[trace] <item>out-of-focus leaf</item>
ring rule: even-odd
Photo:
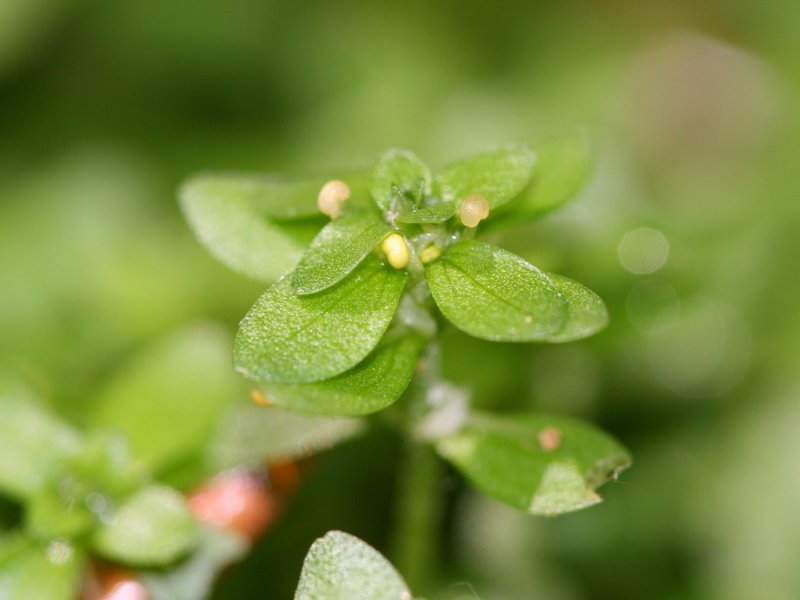
[[[150,594],[152,600],[202,600],[208,597],[216,577],[225,567],[242,558],[250,547],[248,540],[237,534],[214,528],[202,527],[200,530],[198,547],[183,561],[178,565],[166,570],[139,571],[138,575]]]
[[[65,540],[54,540],[46,545],[18,540],[13,552],[7,555],[5,560],[0,560],[0,600],[74,600],[78,592],[84,559],[83,555],[75,547]]]
[[[220,412],[243,389],[231,368],[230,352],[231,340],[225,332],[212,325],[196,325],[175,333],[143,352],[112,379],[99,396],[89,420],[90,425],[121,431],[129,438],[135,456],[147,464],[151,469],[158,470],[200,448],[212,430]]]
[[[24,385],[12,379],[0,379],[0,406],[2,410],[0,421],[0,491],[19,500],[31,497],[44,485],[53,466],[63,458],[79,451],[83,439],[78,432],[49,412]]]
[[[387,211],[400,207],[393,207],[393,200],[401,196],[410,197],[413,204],[418,204],[423,196],[430,193],[431,185],[431,174],[427,166],[414,154],[408,151],[397,149],[390,149],[382,154],[375,165],[372,176],[371,189],[372,197],[382,210]]]
[[[489,244],[476,241],[463,241],[450,246],[441,258],[426,267],[428,283],[432,295],[441,312],[458,328],[477,337],[494,341],[510,341],[519,342],[546,341],[564,327],[567,310],[557,288],[545,274],[516,255]]]
[[[382,239],[392,231],[390,227],[374,211],[360,211],[348,212],[326,225],[313,241],[294,271],[291,280],[294,292],[298,294],[312,294],[326,289],[342,280],[369,254]]]
[[[454,216],[456,211],[456,206],[454,202],[439,202],[439,203],[417,209],[416,207],[409,208],[400,212],[396,219],[396,222],[412,224],[441,223],[446,221]]]
[[[253,197],[252,189],[261,189],[257,184],[248,183],[250,179],[220,177],[208,175],[191,178],[179,190],[179,200],[186,218],[196,237],[215,257],[232,270],[251,278],[269,282],[274,281],[293,268],[302,255],[305,245],[296,235],[297,227],[289,223],[280,223],[268,217],[259,208]]]
[[[491,497],[533,514],[552,515],[577,510],[602,501],[595,489],[629,466],[632,461],[627,451],[609,435],[588,423],[568,418],[548,415],[524,414],[493,416],[474,413],[466,427],[436,444],[438,452],[457,467],[475,486]]]
[[[263,384],[259,386],[271,404],[307,413],[325,415],[358,416],[376,412],[385,408],[397,400],[406,388],[414,373],[421,343],[416,337],[406,337],[377,349],[365,360],[352,369],[336,377],[319,382],[303,384]]]
[[[251,463],[278,462],[286,460],[296,460],[328,448],[357,434],[362,430],[363,422],[358,419],[321,417],[299,414],[276,408],[265,408],[247,404],[230,412],[220,424],[217,432],[209,444],[207,461],[212,472],[218,472],[229,468]]]
[[[142,566],[160,566],[169,564],[188,552],[197,543],[198,527],[188,509],[183,496],[174,489],[162,486],[151,486],[143,489],[126,500],[111,517],[110,521],[102,526],[94,537],[94,548],[104,557],[127,565]]]
[[[39,539],[56,538],[56,537],[75,538],[89,531],[95,523],[94,516],[84,502],[71,502],[63,497],[55,485],[42,489],[28,501],[24,515],[25,528],[33,536]]]
[[[332,531],[314,542],[305,559],[294,600],[411,600],[412,596],[401,576],[386,558],[366,543],[351,535],[338,531]]]
[[[98,517],[102,519],[107,513],[114,501],[131,493],[142,485],[148,476],[147,470],[132,457],[127,438],[118,433],[94,430],[87,436],[79,451],[57,462],[49,479],[28,502],[24,516],[26,529],[41,540],[59,537],[76,538],[93,528]]]
[[[516,145],[462,159],[447,166],[435,177],[435,186],[443,200],[459,204],[468,196],[478,194],[484,196],[488,202],[490,209],[494,209],[510,201],[523,191],[531,179],[536,161],[536,154],[524,145]]]
[[[326,176],[294,177],[278,175],[238,174],[200,174],[191,179],[185,184],[189,192],[194,187],[202,195],[244,200],[253,207],[258,215],[276,220],[290,220],[316,217],[320,215],[317,201],[319,193],[324,184],[332,179],[338,179],[347,183],[351,190],[350,202],[364,205],[368,200],[369,172],[351,171]]]
[[[261,296],[242,321],[235,342],[235,359],[238,371],[255,380],[283,383],[320,381],[340,374],[362,361],[377,344],[394,315],[407,277],[404,272],[386,267],[375,257],[368,257],[350,275],[333,287],[310,296],[295,295],[288,277],[276,284]]]
[[[584,130],[577,130],[546,140],[537,146],[538,163],[535,174],[529,185],[514,203],[514,215],[511,219],[535,217],[554,209],[571,199],[582,187],[590,172],[592,155],[589,139]]]
[[[567,313],[563,326],[557,331],[548,337],[549,342],[567,342],[591,336],[605,327],[608,323],[608,312],[601,298],[592,291],[576,281],[560,275],[549,273],[547,275],[559,291],[567,307]]]

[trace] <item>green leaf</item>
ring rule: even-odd
[[[218,472],[229,468],[251,463],[259,464],[300,459],[333,446],[360,433],[364,424],[360,419],[332,418],[304,415],[275,408],[265,408],[254,405],[246,405],[233,410],[224,418],[209,445],[207,461],[212,472]]]
[[[117,499],[129,494],[141,486],[147,475],[141,464],[134,461],[131,456],[127,439],[120,434],[99,430],[89,432],[78,452],[64,457],[55,464],[45,485],[28,501],[24,516],[25,528],[34,536],[40,539],[51,539],[57,537],[76,538],[86,533],[94,527],[98,517],[103,518],[108,507]]]
[[[572,341],[593,335],[607,326],[608,322],[608,312],[601,298],[592,291],[576,281],[560,275],[549,273],[547,275],[559,291],[567,307],[567,314],[562,328],[548,337],[548,341],[555,343]]]
[[[154,470],[159,470],[199,449],[213,429],[219,414],[244,389],[230,366],[231,340],[222,329],[209,325],[195,325],[176,332],[143,351],[119,372],[103,389],[88,420],[91,425],[120,431],[128,437],[135,456]]]
[[[147,589],[152,600],[200,600],[208,597],[217,576],[224,568],[243,557],[251,547],[249,541],[242,536],[219,529],[201,526],[199,546],[182,562],[167,570],[140,571],[137,575]]]
[[[84,563],[84,555],[65,540],[55,540],[46,545],[21,542],[12,554],[0,566],[0,599],[7,600],[74,600],[78,592]]]
[[[591,170],[592,156],[589,138],[583,130],[576,130],[550,139],[537,146],[538,162],[535,175],[529,186],[523,191],[518,200],[514,202],[514,217],[535,217],[554,209],[571,199],[583,186]]]
[[[298,587],[295,596],[295,600],[411,600],[411,594],[402,578],[386,558],[366,543],[351,535],[338,531],[332,531],[314,542],[305,558]]]
[[[598,503],[601,499],[594,489],[610,479],[615,479],[620,471],[631,465],[631,458],[627,451],[609,435],[588,423],[568,418],[548,415],[519,414],[497,417],[475,413],[463,430],[438,442],[437,451],[457,467],[475,486],[491,497],[533,514],[553,515],[576,510]]]
[[[253,189],[262,190],[260,186],[253,184],[250,178],[233,178],[222,176],[201,175],[188,180],[179,190],[179,200],[185,216],[196,237],[215,257],[232,270],[251,278],[264,281],[274,281],[293,268],[301,256],[306,244],[302,237],[302,229],[290,224],[282,224],[270,219],[260,209],[254,197]],[[313,197],[316,204],[316,191]]]
[[[395,220],[400,223],[415,224],[440,223],[447,221],[455,215],[456,211],[455,203],[451,202],[439,202],[439,203],[419,208],[413,206],[401,211]]]
[[[441,258],[426,267],[429,288],[438,307],[447,318],[460,329],[474,336],[493,341],[508,341],[519,342],[546,341],[564,327],[567,309],[555,285],[544,273],[518,256],[487,243],[475,241],[461,241],[450,246]]]
[[[312,294],[326,289],[342,280],[361,262],[392,229],[373,211],[357,211],[347,213],[332,221],[321,230],[297,266],[291,280],[294,292],[298,294]]]
[[[326,415],[357,416],[369,414],[382,410],[397,400],[406,388],[414,373],[421,343],[417,337],[405,337],[397,341],[376,349],[369,357],[352,369],[336,377],[319,382],[303,384],[263,384],[259,386],[271,404],[307,413]]]
[[[351,189],[351,197],[348,202],[365,205],[369,203],[369,171],[346,171],[341,173],[303,177],[279,175],[221,173],[217,174],[198,174],[187,181],[181,193],[194,193],[204,196],[213,196],[246,202],[261,216],[280,221],[311,218],[320,216],[317,201],[319,192],[325,183],[332,179],[343,180]]]
[[[474,194],[479,194],[485,197],[491,210],[510,201],[523,191],[531,179],[536,161],[536,154],[524,145],[514,145],[463,159],[446,166],[435,178],[435,187],[443,200],[459,204],[467,197]]]
[[[162,486],[151,486],[141,490],[124,502],[111,517],[110,521],[97,531],[93,541],[96,551],[106,558],[126,565],[143,566],[160,566],[169,564],[188,552],[197,542],[198,528],[186,505],[184,498],[174,489]]]
[[[390,149],[382,154],[374,167],[371,185],[371,195],[380,208],[385,211],[395,210],[400,207],[393,206],[395,199],[401,196],[411,199],[413,204],[418,204],[424,196],[430,194],[431,182],[431,174],[427,166],[415,155],[408,151],[397,149]]]
[[[350,275],[333,287],[310,296],[299,296],[293,293],[289,277],[282,280],[262,295],[242,321],[235,342],[235,360],[238,370],[251,379],[281,383],[292,383],[318,381],[338,375],[362,361],[378,343],[395,313],[407,277],[404,272],[386,267],[373,255],[361,263]]]
[[[18,500],[29,498],[44,486],[53,468],[63,457],[77,453],[81,448],[82,436],[73,428],[50,413],[24,385],[13,380],[0,379],[0,404],[3,410],[0,423],[0,491]]]

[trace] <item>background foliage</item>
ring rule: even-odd
[[[800,593],[795,563],[800,544],[796,506],[800,500],[798,376],[798,161],[800,157],[800,10],[794,2],[569,2],[540,4],[460,2],[373,4],[354,2],[164,2],[109,3],[90,0],[1,0],[0,22],[0,354],[39,385],[38,392],[78,427],[88,427],[89,408],[105,397],[125,395],[114,383],[132,359],[196,320],[214,320],[231,332],[263,287],[232,274],[198,248],[179,214],[174,191],[187,173],[210,170],[311,171],[332,166],[364,168],[387,146],[411,147],[438,171],[448,159],[511,140],[536,140],[576,123],[586,124],[596,158],[591,178],[575,203],[503,241],[503,246],[547,270],[568,274],[598,292],[610,307],[611,325],[599,337],[566,346],[489,345],[451,331],[442,356],[449,378],[474,390],[477,406],[494,409],[538,409],[592,419],[623,441],[636,457],[636,467],[604,492],[608,501],[588,511],[554,520],[533,519],[478,496],[450,476],[443,581],[452,583],[438,597],[531,598],[796,598]],[[375,431],[311,461],[298,494],[274,529],[218,583],[217,598],[291,597],[310,542],[332,528],[347,531],[385,551],[393,505],[398,446],[390,431]],[[9,526],[19,517],[14,505],[1,507],[0,522]]]

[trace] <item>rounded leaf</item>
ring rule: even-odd
[[[536,162],[536,154],[525,145],[520,144],[507,147],[469,157],[450,164],[443,169],[435,178],[436,188],[442,199],[459,204],[467,197],[473,195],[483,196],[488,202],[490,209],[496,208],[512,200],[522,192],[531,180]]]
[[[299,296],[292,289],[290,277],[286,277],[263,294],[241,322],[235,341],[235,361],[238,370],[250,379],[280,383],[296,383],[318,381],[339,375],[362,361],[377,344],[394,316],[407,276],[404,272],[387,268],[373,256],[365,260],[347,277],[332,287],[313,295]]]
[[[514,205],[515,216],[522,218],[532,218],[555,209],[572,198],[583,186],[591,170],[592,158],[590,141],[586,133],[581,128],[544,141],[537,147],[538,163],[535,175],[530,184],[522,193]]]
[[[204,175],[195,177],[187,181],[179,190],[179,200],[186,218],[196,237],[215,257],[232,270],[251,278],[264,281],[274,281],[293,268],[302,255],[305,245],[294,238],[292,226],[278,224],[259,211],[253,200],[253,188],[259,189],[254,180],[221,176]]]
[[[291,280],[294,292],[298,294],[312,294],[328,288],[342,280],[393,230],[377,215],[374,211],[358,211],[347,213],[331,222],[322,229],[313,241],[294,271]]]
[[[547,273],[549,277],[559,291],[567,307],[567,314],[563,325],[559,330],[548,337],[548,341],[558,343],[572,341],[593,335],[607,326],[608,322],[608,312],[604,303],[600,297],[591,290],[579,283],[562,275]]]
[[[594,489],[611,479],[616,479],[619,472],[632,464],[629,453],[612,437],[588,423],[565,417],[536,414],[523,414],[492,416],[474,413],[466,427],[437,443],[437,451],[460,471],[478,488],[491,497],[533,514],[552,515],[577,510],[602,501]]]
[[[305,558],[298,587],[295,596],[295,600],[411,600],[411,594],[402,578],[386,558],[366,543],[351,535],[338,531],[332,531],[314,542]]]
[[[377,349],[366,359],[355,367],[335,377],[320,382],[301,384],[264,384],[260,386],[269,403],[302,412],[324,415],[359,416],[380,411],[395,402],[406,389],[414,373],[421,343],[416,337],[406,337]]]
[[[104,557],[126,565],[149,566],[160,566],[173,562],[191,549],[197,541],[198,527],[188,509],[183,496],[174,489],[162,486],[150,486],[139,491],[124,502],[94,537],[94,547]]]
[[[461,241],[449,247],[439,260],[429,264],[426,268],[428,284],[435,302],[444,315],[458,328],[474,336],[493,341],[529,342],[536,341],[547,341],[564,326],[567,309],[557,288],[547,275],[518,256],[490,244],[476,241]]]

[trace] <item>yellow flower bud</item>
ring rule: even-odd
[[[441,251],[439,247],[434,244],[430,244],[423,249],[420,253],[420,259],[423,264],[427,264],[437,259],[441,255]]]
[[[463,225],[470,228],[475,228],[480,222],[488,217],[489,213],[489,204],[485,197],[477,194],[467,197],[462,203],[459,210],[459,216]]]
[[[383,241],[381,247],[387,258],[391,266],[397,269],[402,269],[408,264],[410,256],[409,248],[403,236],[397,233],[391,233]]]
[[[334,219],[341,215],[343,203],[351,197],[351,191],[348,185],[342,181],[338,180],[331,180],[324,184],[319,193],[317,202],[319,210],[324,214]]]

